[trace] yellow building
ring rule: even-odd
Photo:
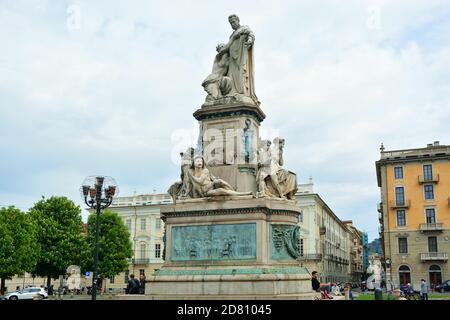
[[[450,146],[443,146],[437,141],[425,148],[387,151],[386,152],[382,144],[380,159],[376,163],[377,179],[381,194],[381,201],[378,207],[380,226],[380,235],[382,240],[384,255],[384,263],[386,270],[386,282],[395,286],[411,283],[416,289],[420,287],[420,282],[422,278],[427,280],[431,287],[450,278],[450,268],[448,262],[448,254],[450,246]]]

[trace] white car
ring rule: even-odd
[[[34,297],[39,295],[41,299],[44,299],[48,297],[48,293],[46,292],[44,288],[38,287],[29,287],[21,290],[12,292],[5,295],[5,299],[10,300],[20,300],[33,299]]]

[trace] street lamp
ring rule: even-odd
[[[392,272],[391,265],[392,262],[390,258],[386,258],[385,261],[386,269],[386,273],[388,268],[389,268],[390,286],[391,288],[389,289],[393,290]],[[387,288],[387,285],[386,286]]]
[[[99,245],[99,219],[101,211],[111,205],[113,200],[113,197],[118,194],[117,184],[113,178],[106,176],[88,176],[83,182],[80,191],[83,200],[89,207],[96,210],[96,225],[95,242],[94,265],[92,284],[92,300],[96,300],[97,288],[97,280],[98,276],[97,272]]]

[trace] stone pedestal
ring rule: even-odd
[[[256,183],[255,179],[257,167],[256,151],[258,147],[259,131],[260,123],[264,120],[265,115],[258,105],[234,101],[225,100],[220,100],[217,104],[209,106],[204,106],[196,111],[193,115],[200,123],[201,137],[203,154],[207,165],[212,174],[228,182],[237,191],[244,192],[251,191],[256,194]]]
[[[313,299],[317,294],[311,291],[311,280],[308,270],[302,268],[296,259],[298,254],[297,240],[299,208],[292,202],[284,200],[263,198],[257,199],[252,196],[239,197],[222,197],[177,201],[176,205],[163,206],[160,210],[165,221],[166,231],[165,264],[150,279],[148,294],[154,298],[191,299],[273,299],[277,298],[288,299]]]

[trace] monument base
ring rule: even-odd
[[[297,267],[299,268],[279,268],[275,269],[267,268],[235,269],[227,268],[229,269],[204,270],[217,272],[216,275],[158,275],[151,278],[151,284],[148,291],[149,295],[164,297],[170,297],[173,299],[197,299],[202,297],[206,299],[301,299],[311,300],[318,295],[311,290],[311,279],[308,272],[305,268]],[[184,274],[195,273],[194,270],[166,270],[158,274]]]
[[[220,197],[180,201],[173,205],[163,206],[160,210],[165,221],[166,231],[165,263],[160,270],[156,271],[154,276],[148,278],[149,284],[146,293],[149,299],[269,299],[313,299],[318,296],[311,288],[311,276],[306,268],[301,267],[298,259],[297,226],[299,210],[293,201],[245,196],[241,197]]]

